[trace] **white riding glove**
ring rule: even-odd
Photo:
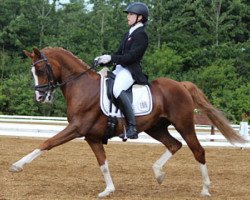
[[[94,60],[96,63],[100,65],[101,64],[106,64],[110,62],[111,60],[111,56],[109,55],[101,55],[103,56],[96,57]]]

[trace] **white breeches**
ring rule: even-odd
[[[113,92],[115,98],[118,98],[120,94],[123,90],[126,90],[135,82],[131,75],[130,71],[120,65],[117,65],[115,70],[113,72],[116,76],[114,83]]]

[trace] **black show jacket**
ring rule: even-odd
[[[128,69],[131,73],[133,78],[137,84],[148,84],[148,80],[146,75],[144,74],[143,74],[140,62],[148,46],[148,37],[145,31],[144,32],[144,27],[140,27],[133,31],[131,35],[130,36],[128,31],[124,36],[123,39],[120,44],[118,51],[113,55],[111,55],[111,64],[115,66],[115,65],[119,65],[119,64]]]

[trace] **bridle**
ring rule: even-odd
[[[41,53],[41,59],[35,62],[30,66],[35,68],[35,65],[42,62],[45,62],[46,75],[48,80],[48,83],[39,85],[35,85],[35,91],[36,91],[40,92],[44,94],[44,96],[45,98],[48,93],[48,92],[52,92],[55,88],[59,87],[55,82],[53,78],[53,72],[50,64],[47,59],[45,55]]]
[[[45,99],[48,94],[48,93],[52,93],[56,88],[61,87],[65,85],[69,82],[73,80],[75,80],[79,78],[88,71],[92,69],[96,70],[96,65],[93,66],[89,68],[81,73],[76,75],[72,75],[70,78],[65,81],[61,83],[54,81],[54,78],[52,68],[46,56],[41,52],[41,59],[36,61],[37,62],[32,63],[31,67],[34,67],[35,69],[35,65],[42,62],[45,62],[46,75],[47,77],[48,83],[37,85],[35,85],[34,89],[39,92],[43,94],[43,98]]]

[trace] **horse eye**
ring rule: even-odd
[[[42,76],[46,75],[46,73],[44,69],[36,69],[36,73],[38,76]]]

